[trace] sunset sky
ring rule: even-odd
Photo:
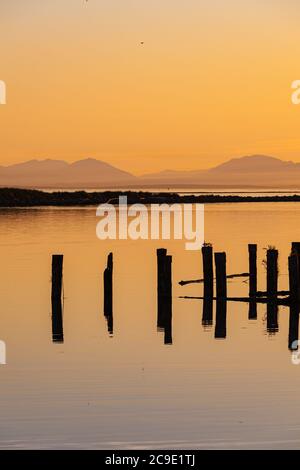
[[[0,107],[0,163],[5,165],[35,158],[54,158],[72,161],[87,157],[98,158],[137,174],[164,169],[198,169],[211,167],[230,158],[255,153],[266,154],[300,162],[300,107],[291,103],[291,83],[300,77],[300,6],[297,0],[87,0],[0,0],[0,78],[7,84],[7,104]]]

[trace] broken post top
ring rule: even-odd
[[[248,244],[248,249],[249,253],[256,253],[257,251],[257,244]]]
[[[166,256],[167,254],[167,249],[163,248],[159,248],[158,250],[157,248],[157,256],[159,257]]]
[[[107,268],[111,270],[112,270],[113,266],[113,253],[111,253],[108,255],[107,262]]]
[[[224,252],[217,252],[214,254],[216,262],[217,260],[222,261],[226,260],[226,253]]]
[[[300,253],[300,242],[292,242],[292,254],[296,254],[299,255]]]

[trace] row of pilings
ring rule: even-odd
[[[211,244],[204,244],[202,248],[203,279],[191,281],[180,281],[181,285],[197,282],[203,283],[203,296],[196,298],[203,299],[203,306],[202,325],[207,326],[212,325],[212,319],[213,301],[216,300],[216,313],[215,338],[226,338],[227,301],[249,302],[249,319],[255,320],[257,316],[257,303],[267,303],[267,328],[269,332],[278,331],[278,322],[277,317],[278,305],[289,305],[290,312],[289,345],[298,339],[298,330],[300,303],[300,242],[293,242],[288,260],[289,282],[289,290],[281,292],[278,288],[278,250],[269,247],[266,254],[266,291],[258,291],[257,274],[257,244],[248,244],[249,272],[231,275],[227,275],[226,258],[226,252],[214,252]],[[172,258],[163,247],[157,250],[157,327],[159,331],[164,331],[164,344],[172,344]],[[62,302],[63,276],[63,255],[52,255],[52,290],[51,294],[52,308],[52,333],[54,342],[63,342],[63,306]],[[103,274],[104,296],[104,314],[107,321],[108,332],[113,335],[113,254],[109,253],[107,260],[107,264]],[[249,281],[249,295],[245,297],[229,297],[227,293],[227,279],[235,277],[247,277]],[[183,298],[191,298],[187,296]]]

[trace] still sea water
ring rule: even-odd
[[[288,345],[289,323],[289,307],[280,307],[278,313],[278,327],[268,331],[266,305],[258,305],[256,320],[248,320],[248,304],[227,302],[226,339],[215,339],[215,305],[212,326],[202,324],[202,300],[180,298],[180,296],[202,296],[202,284],[178,285],[179,280],[202,278],[202,263],[200,253],[185,250],[183,241],[99,241],[95,233],[97,221],[94,208],[83,208],[55,208],[1,209],[0,214],[0,297],[1,301],[0,336],[7,346],[7,365],[0,365],[0,448],[7,449],[203,449],[267,449],[300,448],[300,366],[293,365]],[[286,203],[214,204],[205,206],[205,239],[213,244],[215,251],[227,251],[227,274],[248,271],[247,243],[258,243],[258,289],[265,289],[265,248],[271,244],[279,250],[279,289],[288,289],[287,259],[291,241],[300,241],[300,203]],[[156,250],[164,246],[173,257],[173,292],[172,345],[165,345],[162,331],[157,331],[156,276]],[[64,343],[53,343],[51,327],[51,257],[53,253],[64,253]],[[103,311],[103,272],[109,251],[114,252],[114,333],[109,335]],[[244,278],[228,280],[229,296],[248,296],[248,285]]]

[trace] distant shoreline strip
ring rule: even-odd
[[[177,193],[162,192],[158,193],[146,191],[103,191],[99,192],[73,191],[63,191],[49,192],[37,190],[13,188],[0,188],[0,207],[23,207],[46,206],[56,206],[61,207],[66,206],[92,206],[104,203],[117,204],[119,196],[127,196],[129,204],[141,203],[146,205],[151,204],[173,204],[177,203],[182,204],[187,204],[198,203],[205,204],[267,202],[300,202],[300,194],[288,195],[257,196],[225,195],[212,194],[190,195],[181,195]]]

